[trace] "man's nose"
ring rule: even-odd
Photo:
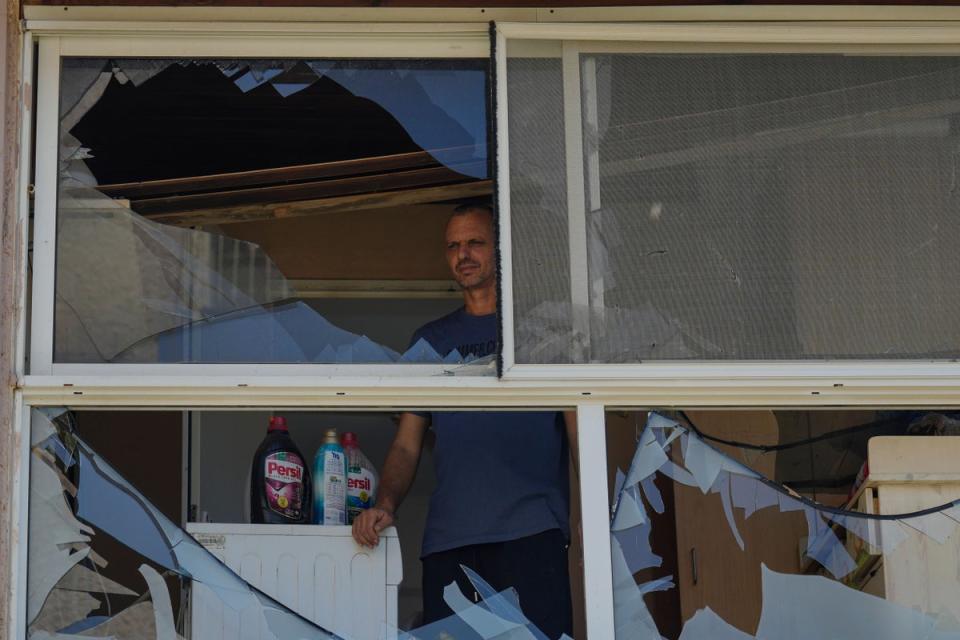
[[[470,248],[466,246],[460,246],[458,249],[458,260],[462,260],[466,259],[470,257]]]

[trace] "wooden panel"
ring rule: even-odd
[[[915,482],[960,483],[960,438],[948,436],[885,436],[871,439],[869,443],[869,453],[870,479],[879,482]],[[928,504],[923,507],[914,506],[913,510],[933,506]],[[896,513],[886,509],[885,513]]]
[[[166,516],[176,523],[181,523],[182,451],[182,413],[177,411],[80,411],[75,413],[78,432],[85,441]],[[103,571],[108,577],[136,590],[142,590],[143,581],[137,569],[144,560],[121,543],[106,535],[97,535],[92,545],[109,563]],[[174,612],[179,605],[179,590],[171,590]]]
[[[254,242],[261,246],[274,261],[285,276],[290,279],[411,280],[450,280],[450,275],[443,254],[443,235],[446,222],[454,205],[423,205],[410,207],[353,212],[337,215],[233,224],[219,230],[239,239]]]
[[[255,203],[274,203],[329,198],[338,196],[375,193],[391,190],[408,189],[454,183],[463,181],[463,176],[445,167],[428,168],[364,176],[359,176],[289,185],[281,185],[186,195],[178,195],[134,201],[132,205],[137,212],[150,218],[152,214],[207,208],[219,208],[239,206]]]
[[[676,575],[678,570],[677,559],[677,533],[675,525],[673,483],[665,478],[659,477],[654,481],[661,493],[665,506],[665,514],[657,514],[651,510],[649,514],[653,524],[650,541],[652,550],[664,560],[662,566],[655,569],[648,569],[637,573],[635,578],[640,583],[660,578],[666,575]],[[646,412],[608,412],[606,422],[609,494],[612,500],[616,499],[613,490],[617,469],[627,472],[636,449],[638,435],[645,422]],[[676,589],[649,593],[644,598],[661,634],[669,639],[678,637],[682,627],[680,601],[680,592]]]
[[[802,511],[783,513],[773,507],[758,511],[745,521],[742,517],[744,511],[734,508],[734,516],[746,550],[739,548],[726,521],[719,494],[703,495],[698,488],[676,484],[678,567],[676,584],[680,593],[683,619],[688,620],[698,609],[708,606],[729,623],[750,634],[756,631],[762,604],[761,562],[774,571],[786,573],[800,573],[799,540],[807,531],[805,518]],[[693,556],[697,561],[697,583],[693,581]]]
[[[447,185],[356,194],[290,202],[269,202],[226,207],[188,209],[148,216],[152,220],[175,226],[223,225],[244,222],[314,216],[363,210],[412,205],[489,196],[492,192],[492,181],[482,180]]]
[[[474,0],[232,0],[228,2],[215,2],[200,0],[25,0],[24,5],[59,6],[243,6],[286,7],[442,7],[449,8],[502,7],[613,6],[659,6],[676,5],[731,4],[735,3],[692,0],[648,0],[644,2],[633,0],[602,0],[595,2],[588,2],[569,0],[548,1],[544,0],[488,0],[481,2]],[[842,0],[823,4],[846,4]],[[738,2],[734,4],[750,4],[750,2]],[[935,1],[923,4],[937,4]],[[885,4],[881,1],[875,4]]]
[[[745,550],[740,549],[727,523],[719,494],[704,494],[697,488],[674,484],[677,539],[677,585],[681,600],[682,617],[685,622],[699,609],[708,606],[729,623],[751,634],[757,629],[762,602],[761,562],[775,571],[796,573],[800,572],[799,537],[806,535],[806,521],[802,512],[782,514],[777,508],[760,510],[744,521],[742,510],[734,508],[736,524],[745,544]],[[779,430],[774,413],[767,411],[689,411],[688,415],[701,431],[724,439],[771,444],[777,442]],[[750,464],[763,475],[773,477],[776,466],[776,454],[765,454]],[[736,460],[744,461],[738,449],[710,443]],[[697,580],[693,580],[695,555]]]
[[[213,2],[205,0],[24,0],[23,5],[60,6],[253,6],[276,7],[433,7],[456,8],[491,7],[595,7],[618,6],[681,6],[704,5],[825,5],[850,6],[864,4],[856,0],[747,0],[727,1],[705,0],[600,0],[592,2],[581,0],[487,0],[480,2],[473,0],[232,0],[228,2]],[[870,5],[917,5],[948,6],[956,4],[953,0],[871,0]]]
[[[685,412],[690,419],[703,433],[723,439],[759,445],[770,445],[778,443],[780,431],[775,415],[769,411],[692,411]],[[718,449],[735,460],[746,464],[765,477],[773,479],[776,477],[776,453],[769,453],[753,458],[749,462],[743,458],[743,450],[710,441],[711,446]]]
[[[136,200],[152,196],[189,193],[314,180],[325,178],[362,175],[439,165],[434,157],[435,151],[422,151],[382,156],[229,173],[128,183],[97,185],[99,191],[109,196]]]
[[[939,612],[960,620],[960,581],[957,576],[960,565],[960,525],[954,524],[952,535],[942,544],[931,537],[915,532],[883,557],[885,597],[889,600],[908,607],[931,613]],[[880,512],[886,514],[906,513],[947,503],[960,498],[960,482],[928,483],[922,481],[902,484],[879,484],[878,489]],[[914,458],[913,470],[925,471],[924,458]],[[918,438],[918,440],[947,440],[952,438]],[[934,461],[939,457],[933,453]],[[871,458],[871,469],[875,461]]]

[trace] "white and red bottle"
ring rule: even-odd
[[[364,510],[369,508],[375,504],[378,479],[378,475],[373,465],[359,448],[358,440],[355,434],[351,432],[345,432],[341,438],[341,443],[345,453],[347,486],[346,507],[348,523],[352,524],[353,520]]]
[[[302,456],[289,434],[284,417],[276,416],[270,418],[267,435],[258,448],[253,460],[251,479],[251,523],[306,524],[311,521],[312,487],[309,470]]]

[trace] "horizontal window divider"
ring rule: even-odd
[[[636,379],[499,380],[491,377],[420,377],[364,377],[287,375],[268,378],[242,374],[161,376],[77,375],[26,376],[23,383],[24,398],[32,404],[43,405],[153,407],[256,406],[335,408],[508,408],[570,407],[583,402],[598,402],[611,406],[676,407],[693,408],[747,407],[766,408],[866,406],[881,407],[960,406],[960,375],[899,376],[891,371],[883,375],[759,376],[712,375],[665,376]]]
[[[596,41],[707,44],[711,43],[736,44],[768,43],[783,46],[798,44],[811,45],[895,45],[899,44],[920,45],[942,44],[956,46],[960,41],[960,20],[938,20],[934,21],[816,22],[797,23],[777,22],[684,23],[656,22],[617,23],[498,23],[497,28],[508,39],[537,39],[579,41]]]
[[[133,33],[118,35],[107,33],[65,37],[62,55],[88,57],[139,57],[199,58],[208,57],[330,59],[383,58],[481,58],[489,55],[489,38],[480,32],[447,32],[434,36],[422,32],[392,33],[365,32],[351,33],[326,33],[322,31],[285,34],[265,34],[260,31],[226,33],[216,32],[186,32],[177,30],[154,33]]]
[[[272,23],[373,23],[377,24],[396,23],[487,23],[491,20],[536,21],[545,13],[533,7],[500,7],[482,6],[464,7],[410,6],[406,7],[290,6],[242,6],[238,5],[170,6],[70,5],[66,7],[34,4],[25,4],[22,11],[29,29],[52,24],[121,23],[135,25],[188,22],[249,23],[267,24]]]
[[[329,7],[179,6],[69,6],[65,13],[64,7],[29,4],[22,9],[29,26],[46,21],[69,22],[126,20],[131,21],[209,21],[232,22],[268,21],[377,22],[439,22],[476,21],[555,22],[692,21],[840,21],[863,20],[863,7],[836,5],[745,5],[654,6],[491,7]],[[876,5],[870,7],[870,20],[960,20],[960,8],[949,6]]]
[[[833,378],[845,378],[853,380],[900,380],[935,379],[960,381],[960,362],[948,361],[914,360],[893,361],[889,360],[804,360],[732,361],[704,360],[666,361],[662,360],[642,363],[542,364],[516,364],[505,371],[504,378],[508,380],[606,379],[615,380],[712,379],[738,381],[775,379],[800,381],[814,379],[829,380]]]
[[[414,37],[429,37],[433,34],[443,37],[458,33],[477,34],[485,38],[489,38],[489,25],[485,22],[398,22],[394,23],[366,22],[265,21],[261,22],[223,22],[191,21],[61,20],[30,20],[26,27],[36,35],[83,36],[87,35],[108,36],[121,36],[125,34],[147,35],[152,34],[167,36],[179,34],[240,36],[255,35],[274,35],[284,37],[298,34],[361,37],[396,34]]]

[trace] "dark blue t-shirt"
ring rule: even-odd
[[[467,545],[511,540],[558,528],[569,538],[569,502],[568,451],[562,414],[555,412],[507,412],[460,411],[423,414],[429,418],[436,437],[433,455],[438,486],[431,497],[421,556]],[[472,316],[461,309],[427,324],[415,332],[410,344],[424,338],[442,357],[457,349],[461,355],[481,357],[496,353],[496,315]]]

